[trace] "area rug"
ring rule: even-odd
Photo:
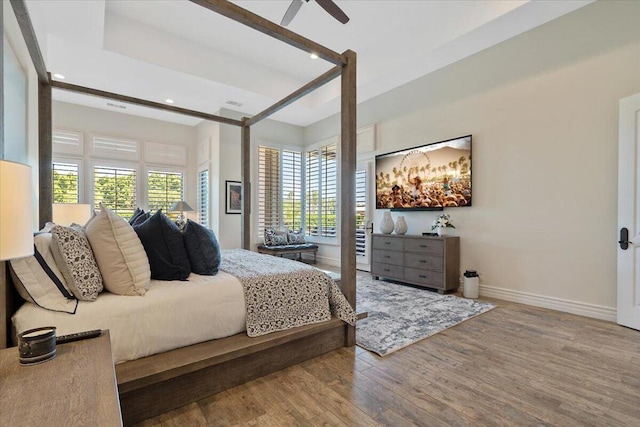
[[[384,356],[401,349],[494,308],[493,304],[457,297],[453,295],[441,295],[436,292],[378,280],[363,276],[357,276],[357,312],[368,312],[368,317],[357,322],[356,342],[358,346]]]

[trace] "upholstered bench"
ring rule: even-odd
[[[268,254],[276,256],[281,256],[285,254],[298,254],[298,260],[302,260],[302,253],[313,253],[314,257],[313,262],[315,265],[318,248],[316,244],[306,243],[305,244],[272,246],[260,245],[259,244],[257,248],[259,253]]]

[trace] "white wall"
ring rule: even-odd
[[[595,3],[358,106],[359,124],[377,123],[377,153],[382,153],[473,133],[473,207],[445,210],[451,215],[461,240],[462,269],[475,269],[481,271],[485,294],[502,292],[502,297],[526,301],[542,295],[547,302],[558,298],[569,312],[577,307],[582,310],[606,313],[600,317],[611,318],[616,305],[617,159],[618,99],[640,92],[640,2],[609,1]],[[310,143],[337,133],[339,117],[332,117],[305,129],[305,140]],[[437,212],[405,212],[410,235],[427,231]],[[375,227],[379,225],[383,210],[375,213]]]
[[[192,207],[196,205],[196,154],[197,132],[195,127],[167,122],[100,109],[62,102],[54,101],[52,113],[53,129],[71,130],[84,133],[85,145],[90,134],[95,134],[139,140],[143,142],[148,141],[167,144],[182,145],[187,147],[188,160],[185,177],[185,199]]]

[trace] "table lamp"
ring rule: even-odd
[[[29,256],[34,254],[33,225],[33,208],[31,178],[31,167],[29,166],[0,159],[0,261]]]
[[[64,203],[53,204],[52,217],[53,223],[64,226],[69,226],[73,223],[84,225],[91,217],[91,204]]]
[[[185,223],[185,219],[184,212],[194,211],[194,209],[190,207],[190,205],[184,201],[178,201],[180,202],[175,202],[171,208],[171,211],[179,211],[181,212],[177,219],[176,223],[179,227],[183,227]]]

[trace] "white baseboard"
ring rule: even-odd
[[[617,310],[614,308],[591,304],[534,294],[484,285],[480,285],[479,290],[481,296],[493,298],[545,308],[584,316],[609,321],[616,322],[617,316]]]

